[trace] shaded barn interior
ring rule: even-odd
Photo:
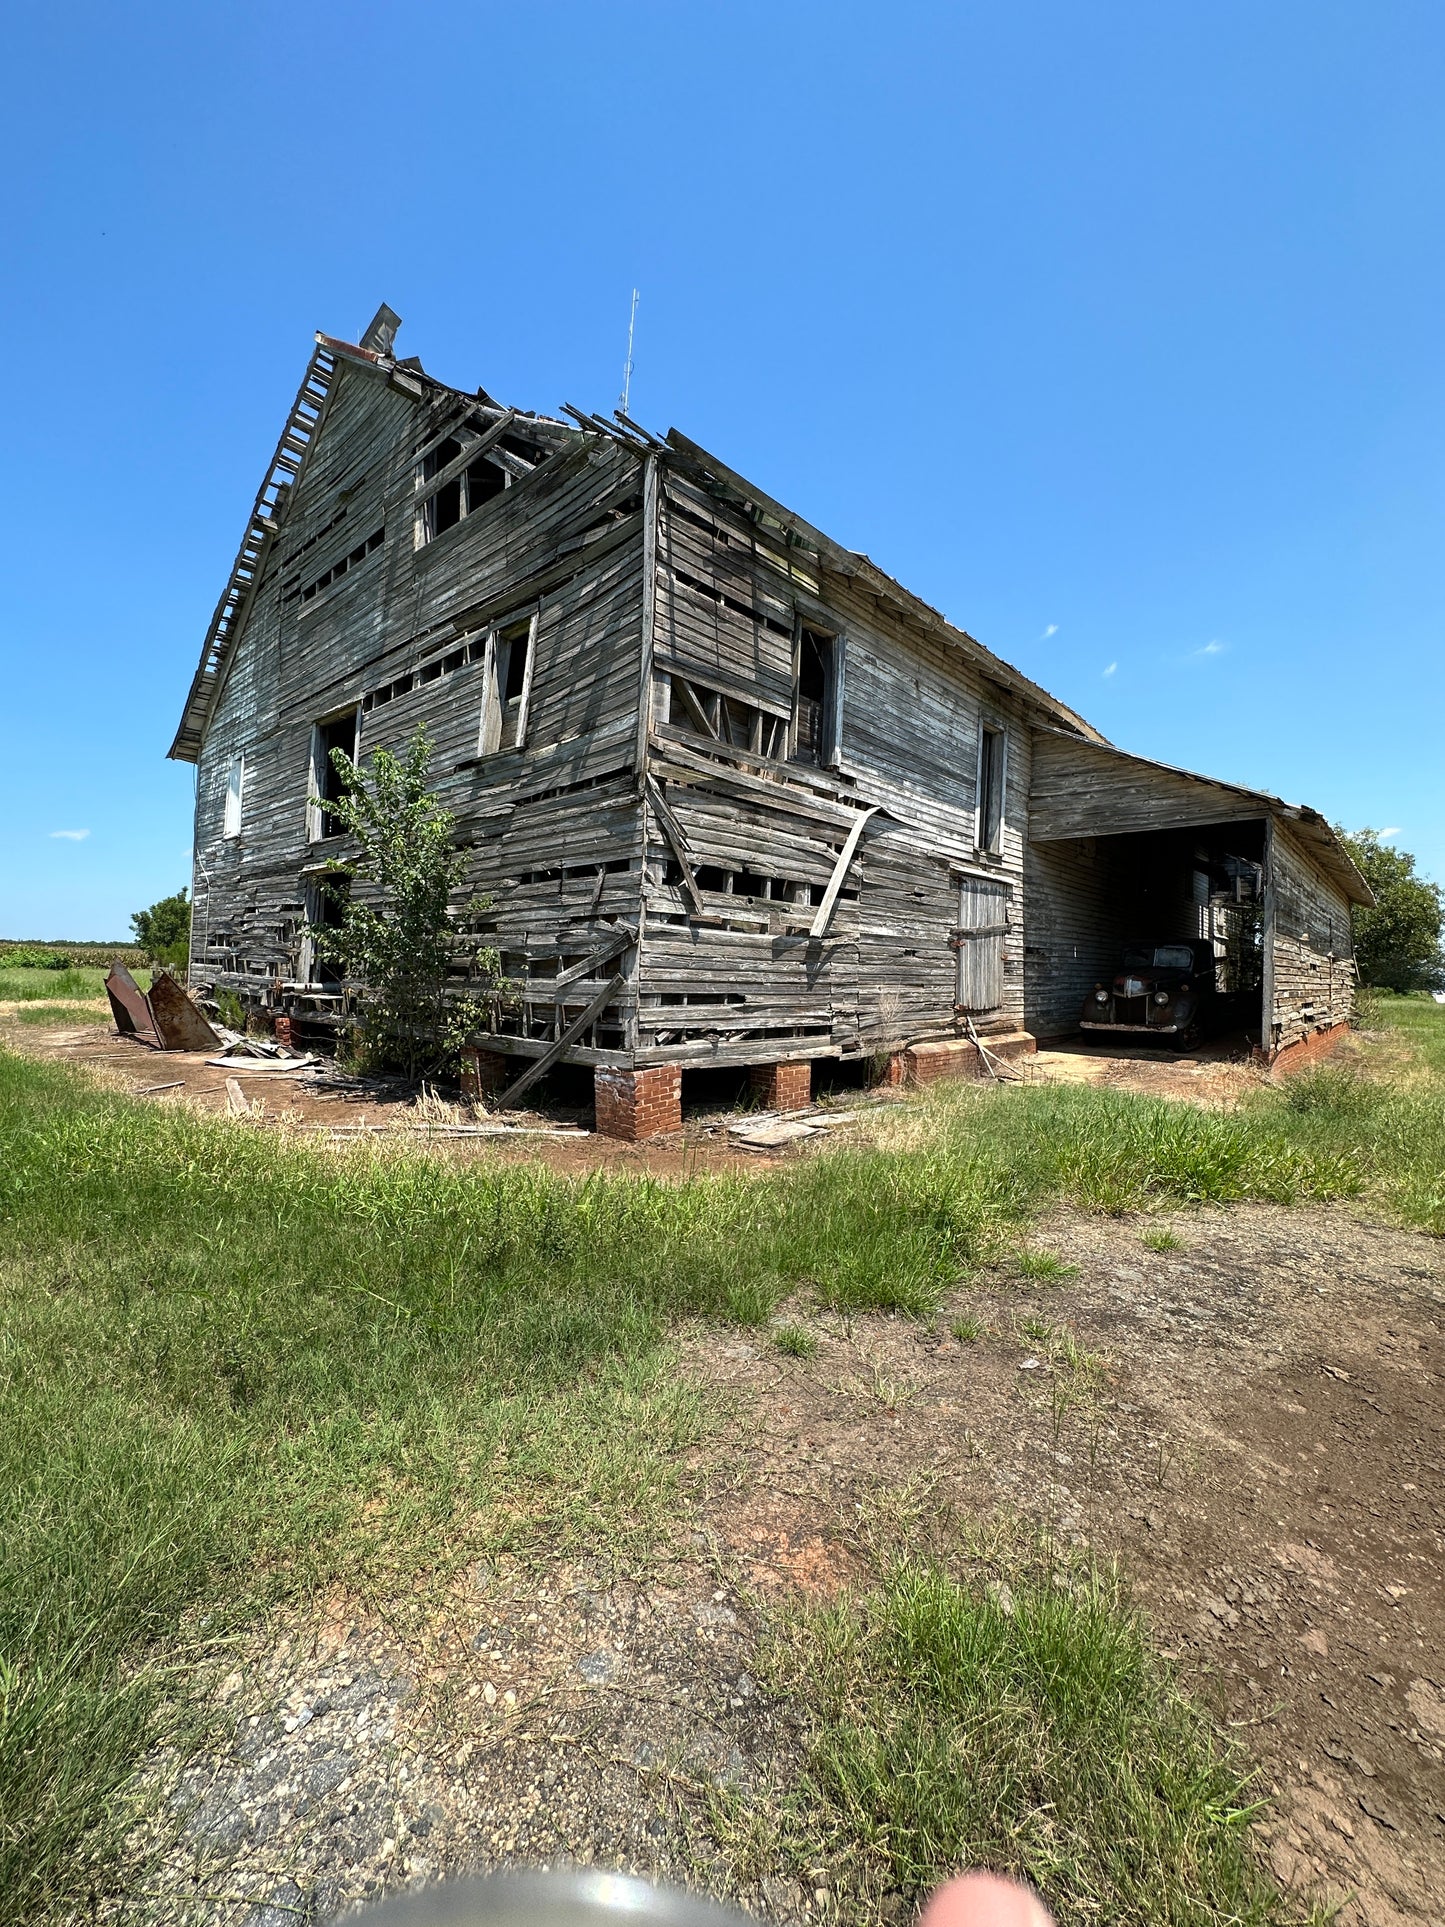
[[[1214,946],[1218,990],[1250,1002],[1237,1013],[1249,1045],[1259,1048],[1263,1033],[1263,887],[1266,826],[1263,820],[1047,841],[1031,838],[1029,858],[1030,919],[1025,951],[1026,1005],[1035,1036],[1062,1036],[1076,1031],[1087,994],[1115,976],[1126,946],[1202,938]]]
[[[1051,730],[1035,730],[1026,868],[1025,1011],[1034,1035],[1063,1035],[1076,1028],[1084,999],[1097,982],[1113,977],[1126,943],[1209,938],[1215,949],[1220,989],[1239,995],[1250,1044],[1270,1055],[1347,1021],[1354,1010],[1355,974],[1350,918],[1351,904],[1370,902],[1370,893],[1327,823],[1316,812],[1252,790],[1185,772]]]

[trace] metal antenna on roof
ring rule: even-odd
[[[629,323],[627,353],[624,369],[623,382],[619,403],[619,411],[623,416],[627,416],[630,393],[630,383],[634,367],[633,350],[635,323],[639,294],[636,287],[632,291]]]

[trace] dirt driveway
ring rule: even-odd
[[[180,1840],[146,1879],[146,1918],[183,1919],[198,1894],[230,1896],[204,1919],[280,1927],[384,1886],[489,1866],[578,1859],[737,1890],[697,1805],[708,1782],[742,1789],[759,1805],[788,1782],[797,1744],[791,1712],[760,1684],[759,1637],[769,1607],[869,1576],[859,1516],[905,1493],[923,1544],[982,1521],[1009,1519],[1123,1559],[1164,1649],[1252,1750],[1274,1803],[1262,1843],[1283,1881],[1342,1899],[1345,1927],[1438,1922],[1445,1883],[1445,1596],[1441,1586],[1441,1400],[1445,1257],[1437,1241],[1364,1223],[1348,1211],[1254,1207],[1176,1215],[1177,1250],[1150,1250],[1163,1222],[1053,1219],[1033,1240],[1077,1269],[1048,1285],[994,1272],[934,1321],[793,1314],[819,1341],[813,1358],[783,1356],[767,1335],[696,1331],[684,1341],[683,1364],[722,1401],[723,1429],[699,1465],[705,1482],[675,1541],[644,1570],[533,1561],[474,1569],[442,1605],[361,1611],[338,1600],[320,1617],[269,1631],[226,1686],[230,1739],[174,1781]],[[744,1887],[741,1898],[780,1922],[834,1918],[827,1880],[776,1873]]]

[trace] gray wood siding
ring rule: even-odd
[[[1303,848],[1279,822],[1271,825],[1267,862],[1266,930],[1269,1012],[1272,1048],[1283,1049],[1321,1030],[1349,1020],[1354,1013],[1356,980],[1348,899],[1334,882],[1322,874]]]
[[[197,773],[194,974],[256,997],[277,978],[294,983],[301,964],[307,876],[346,840],[307,841],[312,724],[459,652],[463,660],[363,714],[360,750],[402,746],[419,723],[434,741],[433,779],[469,854],[467,890],[492,896],[491,932],[519,989],[509,1025],[522,1033],[550,1025],[553,1007],[532,984],[556,973],[559,954],[586,956],[611,918],[637,916],[641,898],[634,747],[642,614],[642,549],[638,459],[612,443],[559,433],[565,445],[538,469],[428,544],[415,541],[415,453],[467,405],[451,393],[418,401],[394,391],[376,373],[342,362],[315,445],[288,508],[206,733]],[[484,666],[466,659],[465,642],[497,618],[538,616],[526,749],[477,756]],[[227,772],[237,753],[247,758],[239,837],[222,835]],[[308,600],[302,591],[380,527],[384,544]],[[598,1026],[619,1049],[631,1024],[631,988]]]
[[[795,631],[801,624],[845,639],[840,758],[835,767],[781,762],[709,742],[660,712],[650,760],[701,886],[702,914],[689,901],[669,839],[654,821],[650,832],[639,1041],[654,1061],[727,1062],[890,1049],[919,1037],[956,1034],[958,877],[968,870],[1004,885],[1015,923],[1020,912],[1030,747],[1020,700],[984,679],[969,660],[917,624],[903,622],[797,542],[680,462],[669,465],[660,513],[654,667],[659,678],[675,671],[701,686],[787,717],[793,712]],[[1007,735],[1005,812],[1000,851],[983,857],[974,847],[980,717]],[[825,938],[809,938],[809,923],[861,806],[884,805],[859,844]],[[987,1026],[1016,1027],[1023,1015],[1023,961],[1011,932],[1000,951],[1000,1001]]]
[[[1041,730],[1034,733],[1032,782],[1029,797],[1029,832],[1035,842],[1258,818],[1262,813],[1260,800],[1208,781],[1135,759],[1107,747]]]

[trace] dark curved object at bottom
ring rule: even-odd
[[[575,1872],[498,1875],[443,1883],[387,1900],[344,1918],[358,1927],[759,1927],[750,1917],[701,1897],[596,1869]]]

